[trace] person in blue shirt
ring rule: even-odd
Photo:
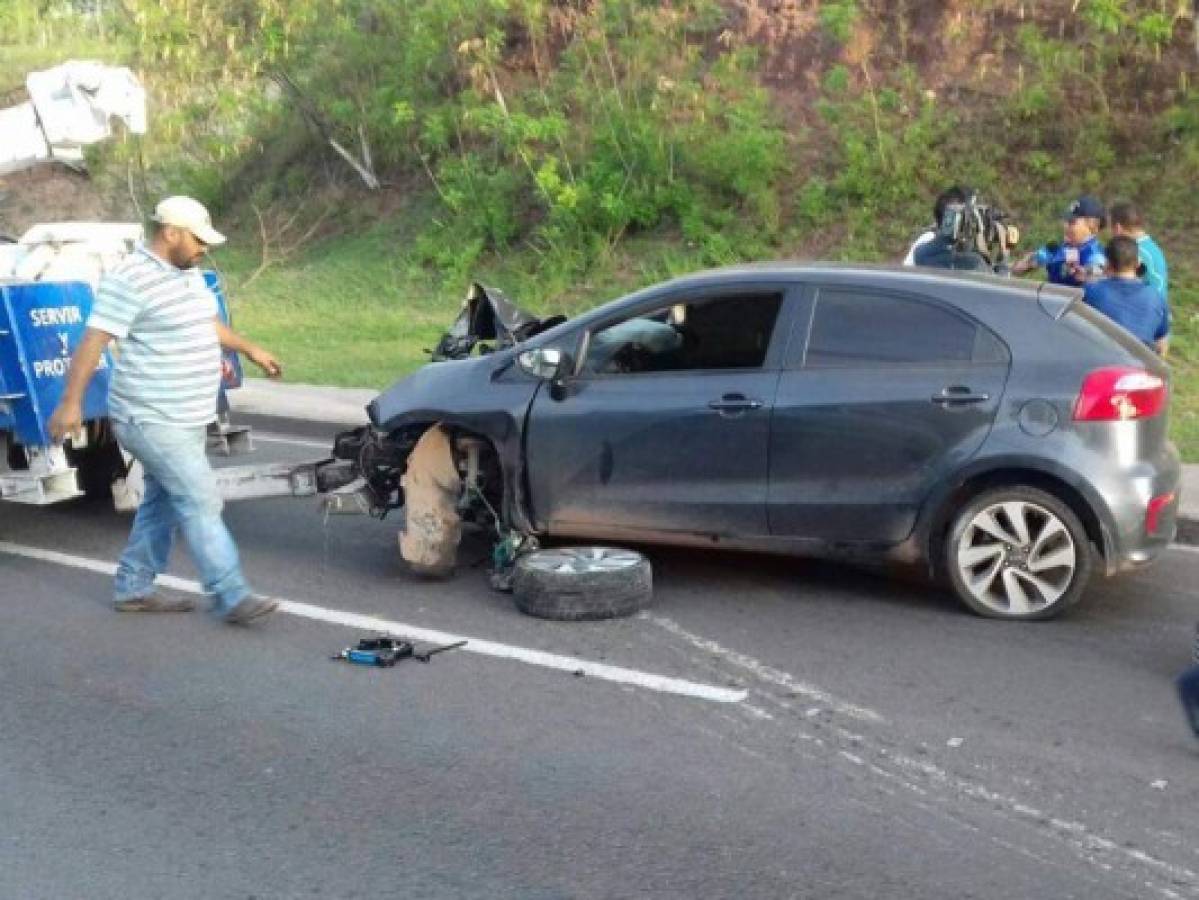
[[[1020,260],[1012,267],[1012,275],[1019,276],[1038,268],[1044,268],[1050,283],[1080,287],[1102,276],[1106,263],[1098,235],[1105,223],[1106,212],[1101,202],[1093,196],[1083,195],[1069,208],[1064,216],[1063,243],[1051,242]]]
[[[1165,300],[1157,289],[1145,283],[1138,274],[1139,254],[1136,240],[1126,235],[1111,238],[1106,250],[1111,277],[1087,285],[1084,290],[1083,301],[1107,316],[1160,354],[1165,355],[1169,330],[1169,313]]]
[[[1125,235],[1133,238],[1137,243],[1143,279],[1150,285],[1158,290],[1168,305],[1168,268],[1163,252],[1160,247],[1147,232],[1143,216],[1138,208],[1131,202],[1121,201],[1111,205],[1110,222],[1112,234],[1116,236]]]

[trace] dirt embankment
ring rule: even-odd
[[[0,177],[0,235],[18,237],[31,226],[39,222],[72,221],[137,221],[139,216],[127,194],[103,189],[91,178],[59,165],[53,164]]]

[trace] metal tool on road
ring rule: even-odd
[[[356,647],[348,647],[330,658],[368,667],[392,667],[404,659],[413,658],[424,663],[430,662],[432,655],[459,648],[467,644],[465,640],[437,647],[418,653],[411,642],[388,636],[378,637],[361,639]]]
[[[466,645],[469,641],[463,640],[458,642],[433,648],[422,653],[415,653],[414,657],[417,661],[428,663],[433,655],[462,647]]]
[[[414,648],[413,643],[386,636],[361,639],[356,647],[348,647],[331,658],[335,660],[341,660],[358,665],[377,667],[392,667],[403,659],[413,656]]]

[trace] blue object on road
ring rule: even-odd
[[[1179,695],[1190,725],[1198,738],[1199,736],[1199,665],[1195,665],[1183,673],[1178,679],[1177,684]]]
[[[19,443],[35,446],[48,446],[51,442],[48,427],[50,418],[64,391],[73,354],[82,338],[93,301],[92,288],[81,282],[0,284],[0,432],[14,432]],[[83,411],[84,421],[105,417],[111,360],[106,351],[84,397]]]

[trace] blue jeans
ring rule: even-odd
[[[115,599],[120,600],[151,595],[155,578],[167,568],[176,528],[182,533],[198,572],[205,592],[214,599],[216,612],[225,613],[251,592],[242,575],[238,552],[232,537],[221,518],[222,502],[205,452],[206,428],[189,428],[157,423],[112,422],[119,443],[144,467],[145,493],[138,509],[127,546],[118,563],[115,582]]]

